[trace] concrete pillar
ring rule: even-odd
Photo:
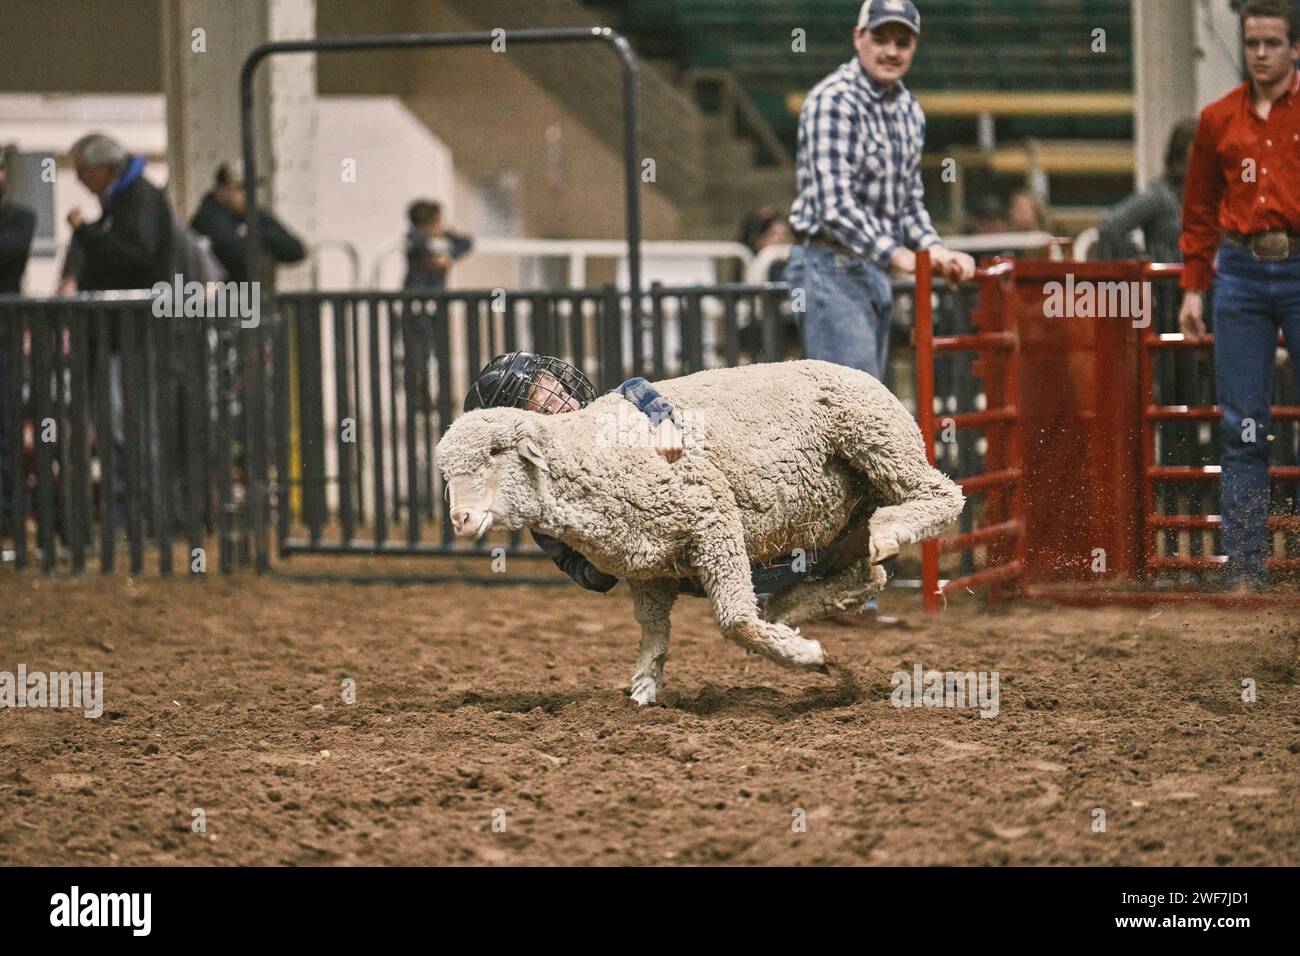
[[[316,166],[319,120],[317,101],[315,52],[278,55],[258,68],[268,72],[270,77],[269,131],[273,158],[269,190],[259,194],[281,220],[303,239],[309,248],[319,239],[317,217],[317,178]],[[316,32],[316,0],[271,0],[267,5],[269,39],[294,40],[313,38]],[[307,261],[292,267],[282,267],[277,274],[277,287],[281,289],[305,289],[310,287],[311,265]]]
[[[1243,57],[1240,21],[1229,0],[1196,0],[1196,90],[1198,109],[1203,108],[1226,94],[1245,80],[1242,70]]]
[[[1229,0],[1134,0],[1132,9],[1135,92],[1135,154],[1139,189],[1161,173],[1168,133],[1178,118],[1193,116],[1242,82],[1240,24]]]
[[[272,39],[301,39],[315,34],[315,0],[161,0],[164,44],[164,91],[166,95],[171,198],[179,215],[188,220],[211,185],[218,163],[240,158],[239,74],[245,58],[255,46]],[[259,135],[259,199],[310,246],[315,240],[316,216],[314,163],[317,123],[314,53],[276,56],[258,68],[256,122]],[[309,272],[305,265],[279,271],[281,288],[302,287]]]
[[[1195,8],[1200,5],[1199,0],[1134,0],[1132,8],[1135,103],[1135,136],[1134,147],[1137,188],[1141,189],[1162,173],[1165,147],[1170,129],[1180,118],[1197,113]]]

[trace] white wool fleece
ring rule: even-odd
[[[668,581],[698,573],[725,635],[749,644],[754,607],[748,564],[767,561],[802,547],[810,554],[834,540],[860,505],[875,509],[870,520],[872,558],[879,561],[907,544],[933,536],[959,515],[964,501],[957,486],[927,463],[920,431],[909,413],[881,383],[863,372],[820,361],[807,360],[710,370],[654,385],[693,430],[690,455],[670,464],[645,443],[610,443],[611,421],[637,421],[649,432],[650,420],[618,394],[606,395],[579,411],[551,416],[515,409],[486,409],[465,414],[451,426],[437,446],[438,463],[446,477],[493,483],[498,526],[530,529],[560,539],[584,555],[598,570],[630,580],[645,634],[657,629]],[[780,624],[768,624],[767,644],[779,644],[796,633]],[[771,646],[754,648],[776,660],[790,655]]]

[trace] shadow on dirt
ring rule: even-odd
[[[571,703],[588,700],[604,695],[596,693],[488,692],[467,691],[438,699],[434,703],[434,710],[449,713],[466,706],[478,707],[487,712],[526,713],[539,708],[545,713],[552,715]]]
[[[668,707],[700,716],[750,714],[758,713],[778,718],[789,718],[814,711],[850,706],[863,698],[863,688],[847,668],[837,668],[834,674],[834,682],[805,690],[801,696],[788,695],[768,686],[720,688],[709,683],[692,696],[669,693],[663,696],[663,703]]]

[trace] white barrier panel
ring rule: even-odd
[[[560,260],[565,262],[568,288],[581,289],[587,287],[587,260],[593,258],[618,260],[617,283],[626,287],[627,266],[626,257],[627,243],[622,240],[569,240],[494,238],[476,238],[469,256],[492,256],[517,259]],[[691,280],[711,284],[717,282],[716,267],[719,262],[736,261],[745,270],[753,258],[753,253],[742,243],[724,241],[665,240],[641,243],[643,288],[656,281],[681,285],[683,276],[691,275]],[[371,288],[397,288],[401,281],[400,270],[404,265],[404,241],[396,241],[377,256],[370,273]]]

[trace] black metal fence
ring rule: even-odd
[[[281,296],[274,329],[275,434],[291,437],[276,448],[278,553],[447,554],[487,548],[454,543],[433,447],[461,408],[461,400],[480,368],[494,355],[520,348],[558,356],[581,368],[603,390],[637,374],[656,380],[719,366],[778,359],[796,354],[797,342],[784,285],[655,288],[643,298],[640,319],[634,319],[627,296],[612,289],[512,294],[497,290],[437,294],[290,294]],[[533,546],[512,535],[507,553],[535,552]]]
[[[785,284],[735,285],[651,288],[634,320],[628,295],[612,289],[512,293],[496,289],[442,293],[288,293],[279,295],[254,329],[223,318],[154,318],[146,292],[49,300],[0,298],[0,372],[3,394],[5,537],[20,568],[36,560],[44,570],[114,569],[124,549],[132,573],[153,564],[161,573],[268,566],[272,554],[458,554],[490,548],[453,541],[433,450],[477,372],[494,354],[520,348],[555,354],[579,366],[603,389],[638,374],[657,380],[709,368],[798,357],[800,340]],[[936,398],[944,415],[979,408],[983,389],[968,356],[946,356],[936,370]],[[888,384],[912,408],[911,288],[896,288],[895,345]],[[962,432],[941,450],[940,466],[960,477],[983,469],[982,435]],[[969,333],[973,290],[940,291],[939,334]],[[506,552],[532,553],[533,545],[514,535]]]
[[[62,566],[77,573],[93,565],[107,572],[118,567],[123,551],[131,573],[144,571],[147,546],[155,552],[158,571],[170,574],[178,562],[193,573],[206,572],[211,555],[225,572],[248,560],[249,529],[240,525],[240,498],[247,481],[240,464],[246,438],[236,348],[239,319],[155,318],[148,292],[128,292],[39,300],[0,296],[0,481],[2,538],[17,568],[36,560],[47,574]]]

